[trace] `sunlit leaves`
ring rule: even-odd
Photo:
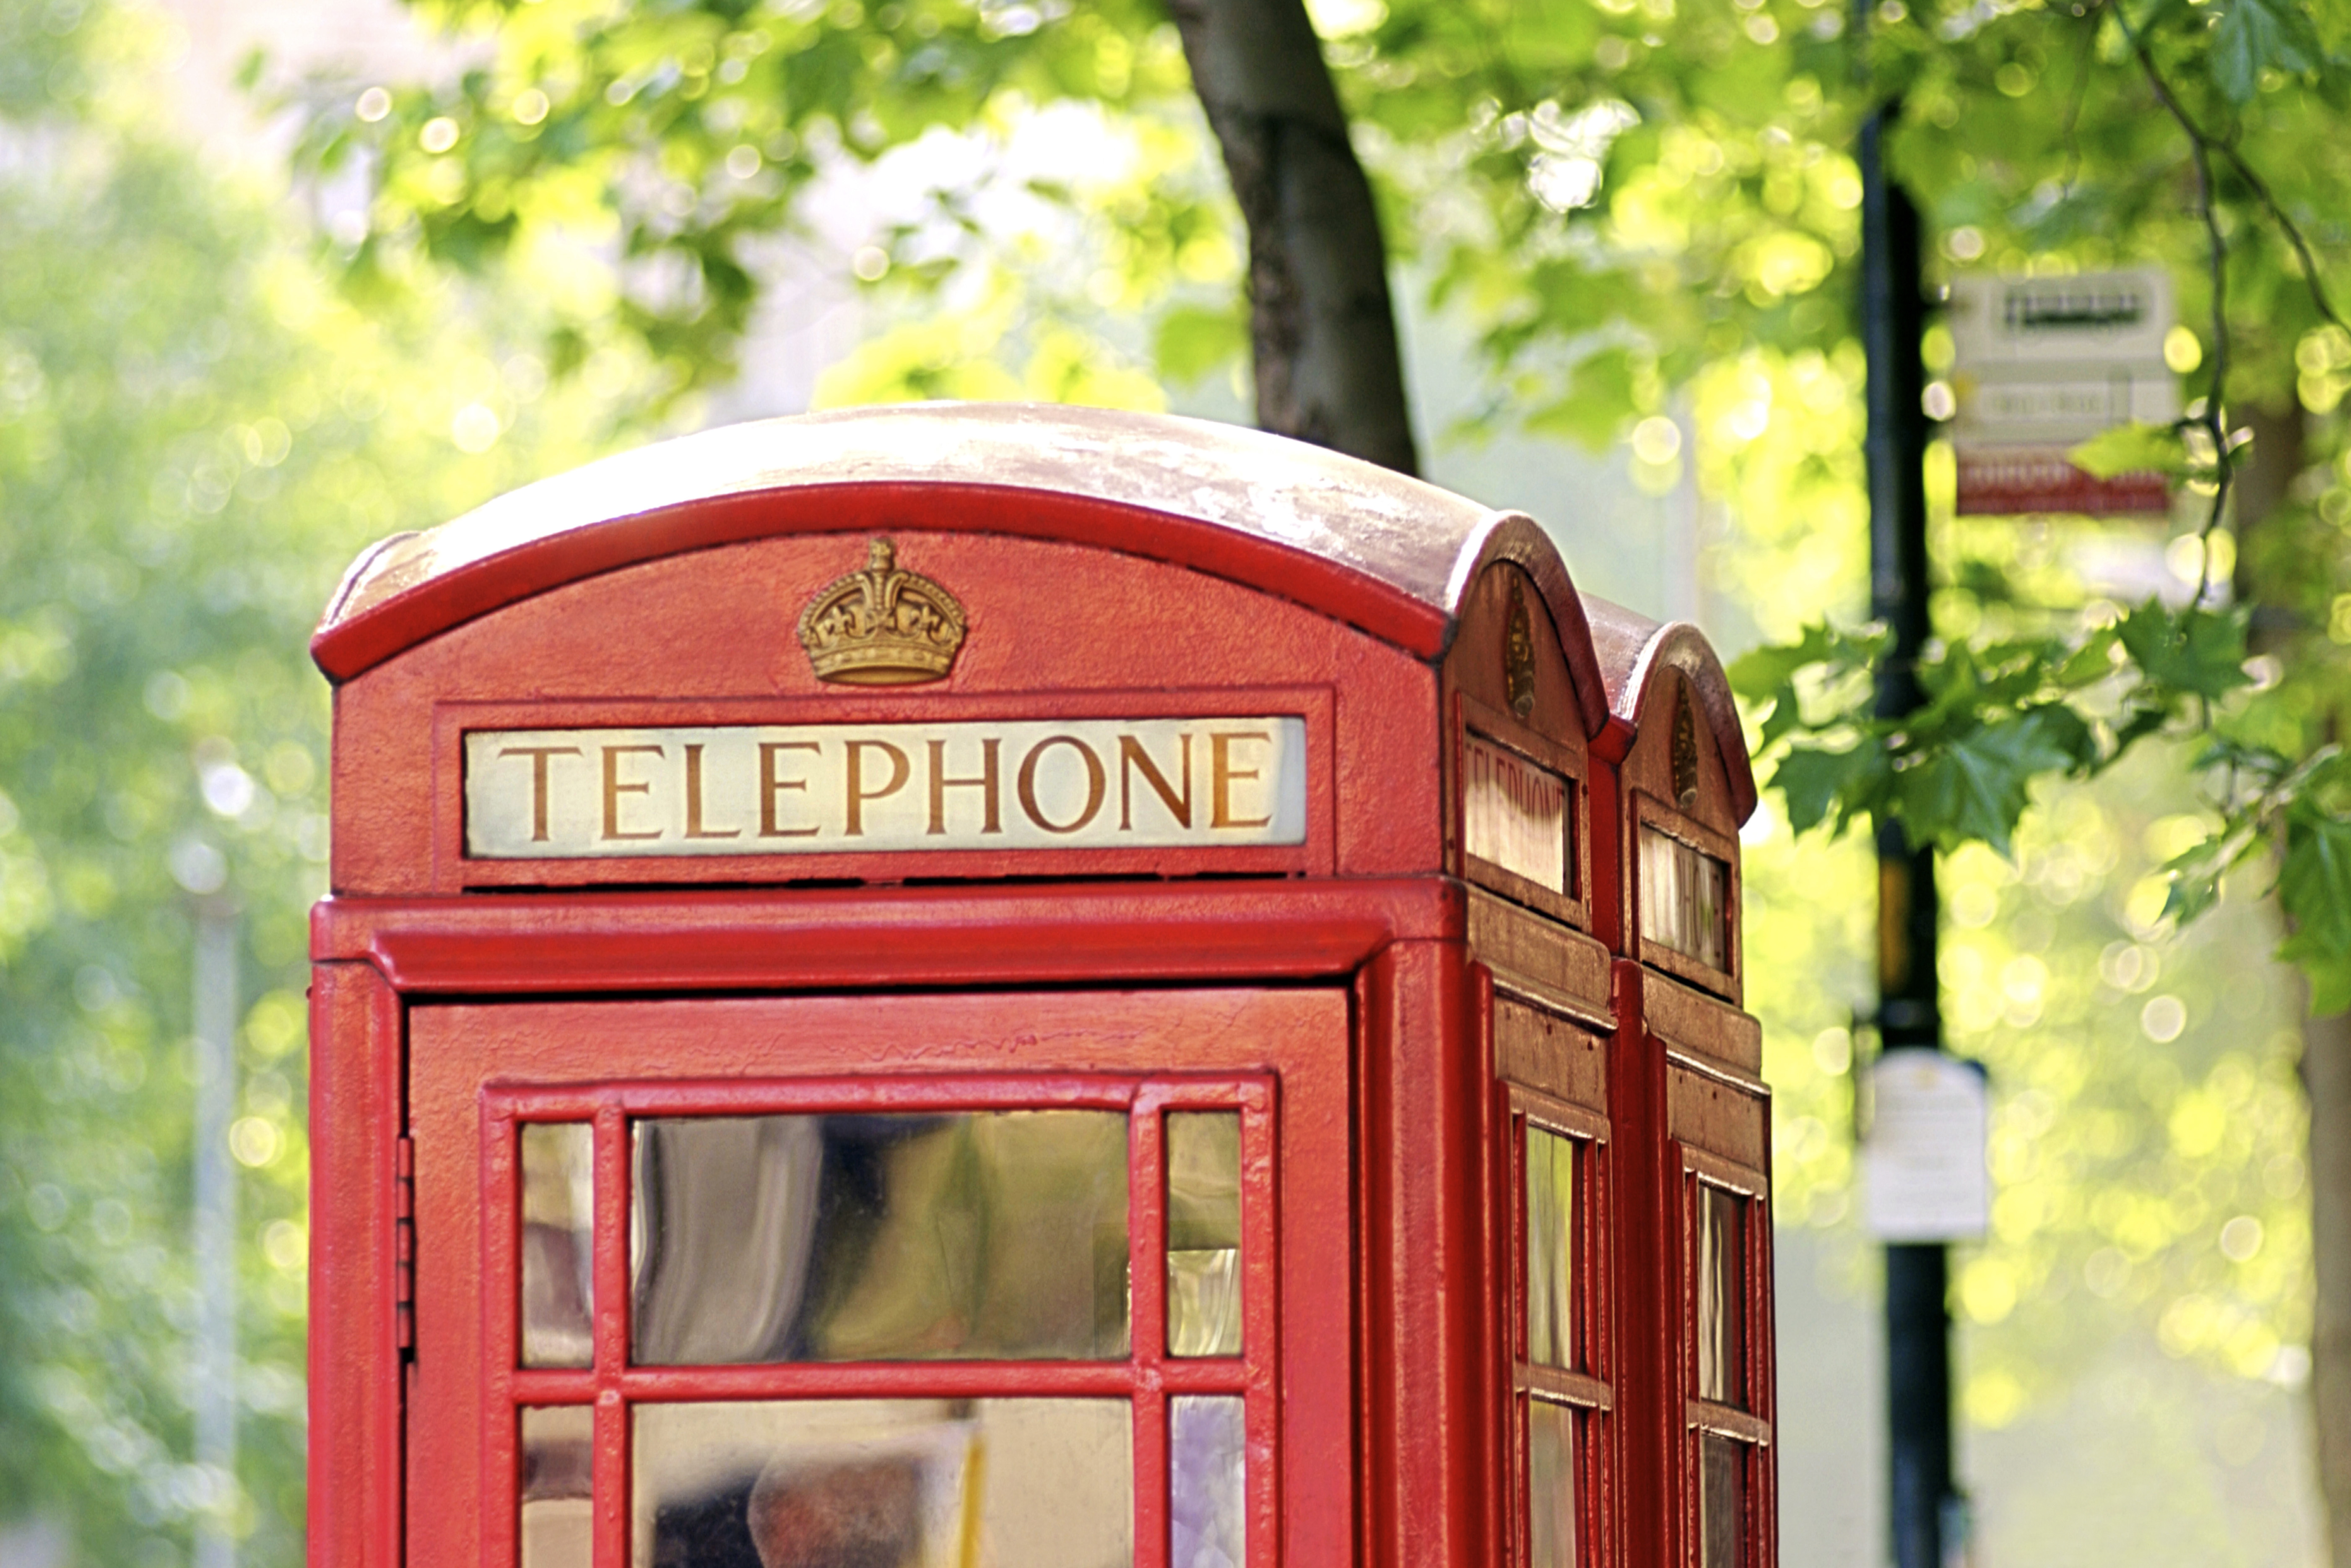
[[[827,407],[938,399],[977,401],[1021,400],[1158,412],[1165,403],[1159,381],[1123,361],[1094,337],[1055,326],[1035,324],[1020,338],[1030,346],[1025,355],[1014,354],[1017,300],[1009,294],[968,310],[940,313],[929,319],[903,324],[866,340],[822,375],[816,389],[815,406]]]
[[[1155,359],[1159,374],[1171,384],[1187,387],[1217,369],[1238,361],[1248,350],[1248,325],[1236,302],[1223,309],[1199,306],[1180,306],[1163,314],[1155,331]]]
[[[1835,749],[1798,745],[1790,747],[1780,758],[1772,783],[1783,797],[1791,829],[1802,834],[1834,817],[1838,831],[1881,798],[1891,771],[1884,742],[1871,737]]]
[[[2299,964],[2310,980],[2312,1011],[2323,1014],[2351,1009],[2351,756],[2330,745],[2297,763],[2271,748],[2222,737],[2209,749],[2203,760],[2234,786],[2225,796],[2216,828],[2205,840],[2178,855],[2166,869],[2172,881],[2165,913],[2182,922],[2193,919],[2213,905],[2228,872],[2265,850],[2275,859],[2275,891],[2289,930],[2280,956]]]
[[[2238,1378],[2279,1377],[2281,1349],[2304,1333],[2301,1127],[2286,1007],[2264,978],[2262,923],[2247,903],[2164,942],[2124,896],[2161,855],[2183,754],[2167,747],[2085,785],[2058,785],[2005,859],[1974,848],[1938,867],[1951,910],[1941,969],[1952,1048],[1986,1059],[2000,1087],[1990,1154],[1998,1188],[1991,1241],[1980,1254],[2010,1276],[2011,1306],[1963,1294],[1962,1309],[1980,1328],[1970,1343],[1970,1381],[1995,1371],[2026,1398],[2080,1375],[2079,1353],[2114,1334],[2116,1321],[2137,1314],[2167,1355],[2197,1358]],[[2003,1422],[2018,1414],[2014,1404],[1980,1412]]]
[[[2294,928],[2283,952],[2303,962],[2311,977],[2314,1011],[2332,1013],[2351,1006],[2351,821],[2313,812],[2289,812],[2278,892]]]
[[[1923,702],[1910,712],[1879,716],[1865,674],[1884,654],[1884,632],[1852,635],[1816,622],[1797,642],[1755,649],[1730,666],[1734,686],[1752,704],[1766,705],[1760,737],[1764,752],[1784,742],[1771,777],[1798,832],[1825,821],[1838,831],[1863,819],[1901,821],[1915,841],[1951,851],[1979,841],[2006,854],[2035,780],[2053,774],[2089,775],[2113,764],[2135,741],[2199,716],[2203,706],[2246,684],[2242,616],[2149,601],[2115,623],[2077,639],[2027,639],[1977,646],[1959,641],[1933,651],[1915,666]]]
[[[2171,706],[2172,694],[2215,700],[2251,683],[2244,667],[2247,612],[2243,611],[2214,612],[2194,608],[2176,612],[2153,601],[2131,612],[2115,626],[2115,638],[2137,667],[2143,681],[2137,706]]]
[[[2075,768],[2095,753],[2089,724],[2069,707],[2053,704],[2035,706],[2005,717],[1960,727],[1939,746],[1919,746],[1895,782],[1896,812],[1910,829],[1914,841],[1930,841],[1947,849],[1979,841],[2005,854],[2032,782],[2043,774]]]
[[[559,369],[628,338],[658,367],[650,387],[656,402],[728,380],[758,295],[759,246],[806,232],[805,201],[831,169],[874,162],[933,132],[996,133],[1033,107],[1071,99],[1116,108],[1176,99],[1186,91],[1172,30],[1138,5],[1091,5],[1045,24],[1040,12],[929,0],[866,8],[714,1],[675,6],[464,8],[454,15],[468,25],[496,20],[486,65],[443,85],[392,87],[373,120],[354,113],[358,89],[344,82],[309,87],[298,163],[329,175],[362,153],[373,199],[353,225],[345,263],[355,285],[398,273],[407,254],[474,272],[538,251],[617,236],[619,310],[582,298],[554,329],[572,348],[549,355]],[[967,183],[951,175],[930,194],[931,215],[886,240],[898,284],[935,283],[986,255]]]
[[[2189,471],[2189,451],[2181,433],[2175,426],[2132,423],[2117,425],[2072,448],[2066,456],[2074,465],[2099,478],[2109,478],[2124,474],[2149,472],[2184,477]]]

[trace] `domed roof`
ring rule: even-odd
[[[914,506],[952,493],[1024,505],[923,508],[921,527],[967,528],[1075,540],[1186,566],[1301,602],[1430,661],[1444,655],[1467,588],[1489,563],[1506,559],[1530,573],[1552,612],[1591,734],[1614,712],[1633,723],[1637,679],[1657,657],[1689,666],[1746,806],[1754,791],[1721,668],[1692,628],[1656,624],[1577,591],[1549,536],[1532,520],[1324,448],[1246,428],[1187,418],[1044,404],[921,403],[830,412],[722,427],[624,453],[518,489],[436,528],[392,537],[362,554],[346,575],[312,640],[313,657],[330,678],[345,681],[440,632],[538,592],[655,558],[772,535],[840,529],[827,497],[847,487],[903,489]]]

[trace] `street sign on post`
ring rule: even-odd
[[[2168,508],[2168,485],[2162,474],[2134,472],[2099,479],[2071,464],[2066,452],[2109,429],[2129,423],[2168,424],[2180,416],[2178,378],[2165,360],[2164,344],[2175,319],[2169,278],[2160,268],[2050,277],[1963,277],[1954,281],[1948,319],[1953,340],[1958,513],[1981,515],[2058,512],[2096,515],[2161,514]]]
[[[1863,1150],[1866,1218],[1873,1236],[1895,1242],[1943,1242],[1980,1239],[1988,1227],[1991,1190],[1986,1158],[1988,1104],[1986,1079],[1981,1065],[1931,1050],[1907,1048],[1883,1052],[1871,1072],[1872,1114]]]

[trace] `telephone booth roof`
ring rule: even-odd
[[[1465,588],[1489,561],[1512,559],[1536,578],[1573,659],[1589,730],[1605,722],[1605,698],[1583,632],[1583,610],[1550,539],[1524,515],[1494,510],[1416,479],[1306,444],[1214,422],[1052,405],[931,403],[820,413],[723,427],[623,454],[510,493],[437,529],[392,537],[360,558],[331,602],[312,650],[329,675],[345,680],[433,634],[529,594],[650,558],[778,533],[843,531],[864,526],[843,504],[845,489],[897,491],[893,524],[1071,538],[1190,566],[1297,601],[1427,659],[1444,653]],[[914,487],[955,489],[971,504],[907,515]],[[1073,498],[1076,507],[1040,507],[1043,496]]]
[[[345,576],[311,643],[315,660],[331,679],[345,681],[443,632],[541,591],[654,558],[778,534],[925,527],[1072,539],[1189,567],[1297,601],[1428,660],[1447,652],[1468,588],[1489,565],[1504,560],[1528,572],[1553,619],[1588,736],[1614,718],[1637,728],[1642,698],[1660,667],[1688,675],[1719,748],[1741,819],[1757,798],[1731,695],[1719,661],[1694,627],[1656,622],[1575,589],[1552,541],[1535,521],[1322,447],[1217,422],[1058,405],[933,402],[823,413],[726,426],[622,454],[521,488],[436,528],[392,536],[362,554]],[[963,503],[933,510],[921,491]]]

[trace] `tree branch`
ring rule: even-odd
[[[2215,142],[2189,115],[2162,75],[2142,35],[2132,26],[2125,7],[2117,5],[2113,11],[2157,99],[2187,136],[2198,183],[2199,214],[2206,229],[2212,319],[2212,374],[2203,418],[2196,422],[2206,428],[2214,444],[2215,489],[2210,512],[2199,537],[2203,544],[2195,603],[2202,604],[2211,592],[2210,538],[2225,514],[2233,468],[2224,409],[2224,392],[2230,342],[2226,307],[2227,241],[2220,228],[2210,154]]]
[[[2079,175],[2082,159],[2078,131],[2080,116],[2085,104],[2095,62],[2094,54],[2099,18],[2105,0],[2095,0],[2085,16],[2075,75],[2062,122],[2062,141],[2065,154],[2065,172],[2061,185],[2065,197],[2071,198]]]
[[[2265,183],[2233,143],[2222,143],[2221,152],[2272,218],[2284,233],[2301,262],[2306,285],[2315,308],[2325,321],[2350,334],[2351,329],[2336,310],[2328,295],[2314,253],[2300,226],[2291,217]]]

